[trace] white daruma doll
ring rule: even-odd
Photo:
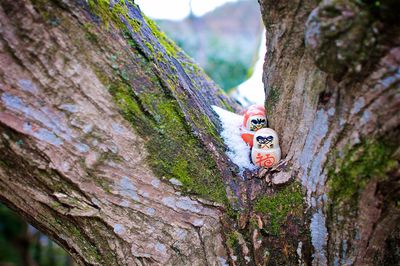
[[[265,168],[269,168],[275,165],[280,161],[281,155],[281,151],[279,145],[279,141],[277,133],[273,129],[269,128],[262,128],[257,131],[254,136],[253,143],[253,147],[251,153],[252,160],[254,165]]]

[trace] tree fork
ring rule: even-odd
[[[266,173],[269,179],[290,181],[273,187],[247,173],[242,180],[224,152],[224,147],[218,134],[219,122],[210,105],[217,105],[237,112],[239,108],[216,87],[193,62],[147,19],[132,1],[10,1],[0,3],[0,73],[1,113],[0,198],[66,249],[81,264],[121,265],[144,264],[202,265],[228,262],[233,265],[326,264],[344,264],[353,262],[361,265],[396,261],[398,234],[394,234],[400,216],[398,207],[399,189],[398,153],[399,113],[399,31],[390,12],[397,9],[389,2],[378,9],[369,3],[330,1],[259,1],[267,31],[267,53],[264,68],[264,82],[267,98],[266,104],[271,124],[280,135],[284,160],[276,171]]]

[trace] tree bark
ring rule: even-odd
[[[65,248],[78,263],[92,265],[214,265],[228,263],[232,265],[306,265],[391,264],[399,260],[399,138],[399,64],[400,60],[399,29],[395,22],[396,6],[389,1],[377,8],[375,3],[331,1],[259,1],[267,33],[267,50],[264,72],[267,111],[270,124],[280,134],[283,159],[278,167],[256,173],[245,172],[242,178],[224,153],[224,146],[218,134],[219,122],[210,105],[216,105],[237,112],[240,108],[222,93],[188,57],[160,32],[132,1],[4,0],[0,5],[0,199]]]
[[[220,220],[228,200],[236,203],[234,190],[239,180],[234,167],[228,160],[217,132],[218,119],[211,109],[211,104],[227,108],[237,108],[191,60],[159,31],[155,25],[141,13],[139,8],[130,1],[10,1],[0,3],[0,91],[1,95],[0,116],[1,139],[0,172],[0,199],[64,247],[80,264],[101,265],[183,264],[204,265],[227,260]]]
[[[300,1],[277,1],[259,0],[267,34],[267,51],[263,77],[267,98],[266,102],[271,125],[279,133],[284,160],[288,162],[288,170],[278,175],[288,175],[300,181],[306,191],[307,211],[311,218],[309,226],[313,253],[312,265],[391,265],[398,262],[399,239],[398,232],[400,214],[398,206],[399,190],[399,131],[400,119],[399,68],[400,58],[399,27],[395,15],[399,7],[390,1]]]

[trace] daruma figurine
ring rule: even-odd
[[[242,131],[241,135],[243,140],[251,147],[253,146],[253,141],[254,133],[258,130],[262,128],[267,127],[266,111],[263,105],[253,105],[248,108],[244,114],[243,124],[242,125],[241,131]]]
[[[277,164],[281,157],[281,151],[279,145],[279,141],[277,133],[273,129],[269,128],[263,128],[259,130],[254,134],[253,147],[251,153],[252,162],[257,166],[265,168],[269,168]]]

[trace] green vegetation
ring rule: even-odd
[[[378,178],[378,180],[382,180],[386,179],[387,173],[399,166],[398,163],[391,156],[394,151],[394,147],[383,142],[379,142],[374,140],[365,140],[351,149],[345,151],[341,157],[337,156],[335,163],[339,169],[337,170],[330,168],[328,186],[330,188],[329,197],[335,202],[334,205],[339,204],[339,202],[351,200],[357,200],[360,192],[372,178]]]
[[[227,49],[222,42],[215,42],[210,45],[211,47],[209,54],[207,56],[206,64],[204,68],[207,74],[226,91],[228,91],[236,87],[246,80],[248,74],[248,70],[252,63],[249,59],[247,61],[240,56],[241,52],[237,50],[233,49],[226,51]]]
[[[259,198],[256,202],[254,206],[254,211],[269,215],[269,232],[275,235],[279,235],[281,226],[285,223],[286,220],[289,215],[300,215],[303,211],[303,195],[300,184],[296,182],[292,182],[292,183],[285,187],[276,191],[272,196],[266,195]]]
[[[258,58],[257,53],[260,42],[260,37],[262,33],[262,29],[259,8],[256,1],[241,1],[224,5],[205,15],[200,17],[190,17],[178,22],[166,20],[160,20],[156,21],[162,30],[166,32],[169,37],[191,57],[203,68],[207,75],[227,92],[236,87],[250,77],[253,72],[253,67]]]
[[[68,265],[68,255],[65,251],[50,240],[46,242],[49,239],[38,231],[33,230],[28,230],[28,224],[12,211],[2,204],[0,204],[0,265],[24,265],[28,259],[38,265],[45,266],[57,266]]]

